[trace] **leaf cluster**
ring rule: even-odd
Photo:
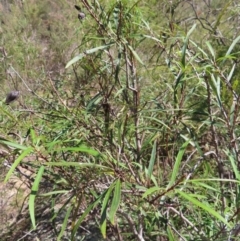
[[[1,75],[7,69],[20,82],[16,86],[24,86],[33,98],[11,106],[0,105],[0,112],[5,134],[0,139],[1,148],[5,150],[12,162],[5,178],[7,182],[12,175],[21,175],[20,168],[32,170],[26,181],[31,189],[28,201],[28,208],[33,229],[38,230],[42,217],[38,215],[42,201],[49,210],[50,221],[54,227],[54,237],[58,240],[65,238],[69,240],[87,240],[93,233],[92,226],[98,228],[97,235],[110,240],[233,240],[238,236],[239,206],[239,95],[238,64],[239,33],[230,26],[230,19],[236,25],[235,1],[210,3],[203,1],[197,6],[194,1],[147,1],[113,1],[105,2],[80,0],[75,12],[75,31],[70,31],[67,24],[56,23],[43,31],[41,24],[50,24],[47,14],[49,1],[30,6],[23,4],[22,8],[26,19],[33,18],[32,26],[23,25],[31,30],[38,29],[35,36],[27,37],[29,42],[27,50],[18,24],[11,22],[10,26],[16,26],[17,42],[12,48],[6,44],[12,55],[20,50],[25,51],[17,56],[17,61],[4,57]],[[35,59],[41,49],[36,43],[40,40],[47,39],[49,51],[43,60]],[[40,72],[36,70],[39,63],[43,68],[41,80],[31,81]],[[68,58],[63,57],[68,45],[73,50]],[[77,10],[85,14],[85,18],[78,18]],[[20,6],[10,8],[18,14]],[[148,8],[154,8],[157,12],[148,12]],[[52,57],[50,50],[58,56]],[[56,11],[55,18],[60,16]],[[61,2],[62,8],[67,7]],[[61,41],[56,41],[61,35]]]

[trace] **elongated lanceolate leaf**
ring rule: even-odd
[[[71,236],[71,240],[73,240],[73,238],[74,238],[77,231],[82,222],[89,213],[89,211],[90,213],[92,209],[93,210],[97,204],[101,201],[103,197],[106,193],[105,191],[103,194],[98,197],[95,201],[86,208],[84,212],[78,220],[73,229]]]
[[[113,199],[111,205],[109,213],[109,218],[111,223],[114,225],[115,221],[115,215],[120,204],[121,198],[121,182],[119,178],[116,182],[114,193]]]
[[[196,24],[194,24],[190,30],[189,30],[185,39],[184,44],[182,50],[182,55],[181,62],[183,67],[185,68],[186,63],[185,62],[186,51],[187,49],[189,38],[191,34],[194,30],[196,26]]]
[[[89,154],[95,156],[99,155],[99,152],[95,150],[84,145],[82,145],[78,147],[69,147],[63,148],[60,150],[65,151],[80,152],[88,153]]]
[[[240,174],[238,168],[234,159],[229,150],[225,151],[227,150],[224,151],[225,153],[228,157],[231,163],[233,171],[234,171],[235,176],[238,181],[240,181]]]
[[[221,81],[220,83],[220,78],[216,78],[218,79],[216,80],[214,75],[212,74],[211,73],[211,78],[209,78],[209,83],[213,91],[217,98],[219,105],[220,106],[222,106],[221,98],[220,85]]]
[[[153,168],[155,163],[156,157],[156,140],[155,140],[152,150],[151,156],[148,168],[148,172],[147,174],[149,179],[151,179],[152,171],[153,173]]]
[[[216,218],[220,221],[221,221],[227,225],[229,227],[231,227],[231,225],[217,212],[211,207],[208,206],[203,203],[192,197],[188,194],[180,191],[178,190],[176,191],[184,198],[191,202],[192,204],[201,208]]]
[[[156,186],[152,187],[146,190],[142,197],[145,198],[155,192],[162,190],[165,191],[163,189]]]
[[[139,63],[141,63],[143,66],[144,64],[141,59],[137,53],[132,47],[131,45],[127,45],[130,50]]]
[[[20,156],[15,160],[7,174],[4,181],[6,183],[10,177],[11,175],[19,164],[23,159],[26,156],[34,149],[31,147],[28,148],[22,152]]]
[[[41,194],[38,196],[50,196],[58,194],[65,194],[70,192],[70,190],[57,190],[55,191],[49,192],[47,193]]]
[[[68,62],[65,68],[67,68],[71,66],[73,64],[80,60],[85,56],[87,55],[84,53],[82,53],[78,55],[73,58],[73,59]]]
[[[111,172],[112,174],[113,170],[111,168],[101,165],[93,163],[87,163],[71,162],[62,161],[60,162],[48,162],[44,163],[44,165],[51,166],[61,166],[68,167],[73,166],[81,168],[89,167],[90,168],[92,167],[93,168],[106,170],[107,172]]]
[[[0,138],[0,144],[4,144],[6,146],[21,150],[25,150],[29,148],[25,146],[23,146],[22,145],[9,141],[5,140],[5,139]]]
[[[175,241],[176,240],[174,236],[173,232],[169,226],[167,228],[167,232],[169,240],[170,241]]]
[[[101,212],[100,229],[104,239],[105,238],[106,238],[107,216],[107,209],[110,196],[115,185],[115,183],[112,183],[108,190],[107,191],[103,201]]]
[[[64,232],[66,229],[69,217],[71,213],[73,206],[70,206],[68,209],[62,225],[61,230],[57,238],[57,241],[61,241],[63,239],[61,239],[64,233]]]
[[[230,72],[228,76],[227,77],[227,81],[230,82],[234,73],[236,66],[237,66],[236,63],[234,63]]]
[[[233,42],[229,48],[225,56],[228,56],[232,51],[235,46],[240,40],[240,36],[238,36]]]
[[[67,68],[71,66],[73,64],[80,60],[84,57],[89,54],[91,54],[100,50],[106,49],[107,48],[111,46],[112,45],[114,44],[112,43],[110,44],[109,44],[101,46],[91,49],[85,51],[85,52],[78,55],[68,62],[65,68]]]
[[[214,60],[215,58],[215,53],[210,43],[210,42],[207,41],[206,44],[213,58]]]
[[[175,182],[176,181],[176,177],[177,177],[180,166],[184,152],[185,152],[186,148],[188,145],[190,141],[189,139],[188,141],[187,141],[181,146],[176,159],[173,169],[172,175],[169,183],[167,188],[171,187]]]
[[[39,169],[38,173],[35,179],[32,187],[31,192],[29,199],[29,211],[32,224],[34,230],[35,228],[36,230],[35,213],[35,199],[39,188],[39,184],[41,180],[44,171],[44,167],[42,165]]]

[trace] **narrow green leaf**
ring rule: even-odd
[[[171,178],[169,183],[167,187],[167,189],[173,185],[175,183],[177,175],[178,175],[179,168],[182,160],[183,155],[190,141],[191,140],[189,140],[185,142],[181,147],[177,155],[177,156],[173,169]]]
[[[112,44],[109,44],[101,46],[87,50],[85,52],[78,55],[68,62],[65,68],[67,68],[73,64],[80,60],[88,54],[91,54],[97,51],[105,49],[113,45],[115,43],[110,43]]]
[[[154,144],[152,150],[151,156],[148,168],[148,172],[147,175],[150,180],[153,171],[154,163],[155,165],[156,155],[156,141],[155,139]]]
[[[232,78],[234,71],[235,71],[236,63],[234,63],[232,68],[228,76],[227,77],[227,81],[230,82]]]
[[[106,239],[106,235],[107,221],[107,211],[108,210],[104,209],[101,214],[100,225],[100,230],[102,235],[104,239]]]
[[[238,106],[235,100],[233,99],[230,111],[230,116],[229,121],[230,119],[230,126],[233,126],[235,122],[236,106]]]
[[[225,2],[225,4],[221,9],[220,13],[219,13],[217,17],[216,15],[215,25],[214,23],[213,29],[216,30],[218,28],[220,23],[221,23],[221,20],[225,13],[226,12],[228,11],[228,8],[232,1],[232,0],[227,1],[229,2]]]
[[[116,182],[114,193],[113,199],[111,205],[109,213],[109,218],[111,223],[114,225],[115,221],[115,215],[120,204],[121,198],[121,182],[119,178]]]
[[[41,180],[44,171],[44,167],[42,165],[39,169],[39,170],[35,179],[32,187],[31,192],[29,199],[29,211],[32,224],[34,230],[35,228],[36,230],[35,215],[35,199],[39,188],[39,184]]]
[[[80,218],[79,218],[72,231],[71,238],[72,241],[73,239],[74,238],[77,231],[80,225],[85,218],[93,208],[95,208],[96,205],[101,201],[104,196],[105,196],[106,192],[103,193],[103,194],[99,196],[96,200],[85,209],[85,211]]]
[[[188,44],[189,38],[191,34],[194,30],[196,26],[196,24],[194,24],[190,30],[189,30],[185,39],[184,44],[182,50],[182,55],[181,62],[183,67],[185,68],[186,65],[185,60],[186,52]]]
[[[176,78],[176,82],[175,80],[176,83],[174,87],[174,93],[175,101],[176,103],[177,95],[177,90],[179,85],[183,80],[185,76],[185,74],[183,70],[181,70],[178,74]]]
[[[168,126],[162,121],[158,119],[159,118],[145,116],[144,118],[156,121],[156,122],[161,124],[169,130],[170,130],[172,129]]]
[[[25,150],[21,153],[21,154],[14,162],[11,166],[11,167],[6,176],[4,182],[5,183],[7,182],[11,175],[19,164],[23,159],[25,157],[34,149],[31,147],[29,147]]]
[[[41,194],[38,196],[50,196],[58,194],[65,194],[71,192],[68,190],[57,190],[55,191],[49,192],[47,193]]]
[[[11,119],[16,122],[17,122],[17,120],[10,112],[5,109],[0,105],[0,111],[6,115]]]
[[[99,154],[99,152],[95,150],[84,145],[82,145],[78,147],[71,147],[61,148],[61,151],[67,151],[80,152],[84,152],[94,156],[98,156]]]
[[[35,131],[33,128],[30,128],[30,134],[32,141],[34,144],[35,146],[37,142],[37,139]]]
[[[148,35],[143,35],[143,37],[151,39],[157,42],[162,43],[162,41],[155,37]]]
[[[144,64],[139,56],[136,52],[132,47],[131,45],[127,45],[130,50],[134,56],[140,64],[144,65]]]
[[[78,55],[73,58],[73,59],[68,62],[65,68],[67,68],[71,66],[73,64],[80,60],[85,56],[87,55],[84,53],[82,53]]]
[[[236,201],[236,207],[237,209],[240,208],[240,185],[237,186]],[[236,221],[239,221],[240,219],[240,215],[238,214],[237,213]]]
[[[74,195],[72,194],[70,195],[68,195],[66,200],[64,202],[60,209],[56,210],[52,216],[50,220],[51,221],[55,220],[57,217],[57,216],[61,215],[63,211],[67,209],[67,205],[70,204],[68,205],[72,205],[72,202],[70,201],[73,201]],[[56,198],[51,198],[50,200],[51,204],[51,208],[54,209],[56,205],[57,201]]]
[[[227,225],[227,226],[231,228],[231,225],[217,212],[211,207],[207,206],[201,202],[187,194],[178,190],[177,189],[177,193],[178,193],[184,198],[191,202],[192,204],[201,208],[216,218],[220,221],[221,221]]]
[[[185,58],[186,54],[186,51],[188,43],[188,39],[186,39],[182,48],[182,52],[181,63],[183,68],[183,72],[184,70],[186,65],[185,61],[186,62]]]
[[[67,162],[64,161],[60,162],[48,162],[44,163],[44,165],[49,166],[62,166],[66,167],[73,166],[81,168],[90,167],[99,169],[103,169],[109,172],[112,172],[113,174],[113,169],[112,169],[108,167],[93,163],[87,163],[71,162]]]
[[[145,198],[155,192],[162,190],[162,189],[156,186],[155,186],[153,187],[152,187],[146,190],[142,197]]]
[[[4,139],[0,138],[0,144],[3,144],[7,146],[21,150],[25,150],[29,148],[28,147],[20,145],[16,143],[9,141],[8,141]]]
[[[238,170],[238,168],[236,164],[234,159],[229,150],[224,150],[225,153],[228,157],[231,163],[233,171],[234,171],[235,177],[236,177],[239,182],[240,180],[240,174]]]
[[[220,82],[219,80],[221,79],[216,80],[214,75],[212,74],[211,73],[211,78],[209,78],[209,83],[213,91],[217,98],[219,105],[220,106],[222,106],[220,94]]]
[[[170,227],[168,225],[167,230],[167,232],[169,240],[170,241],[176,241],[176,240],[172,231]]]
[[[112,183],[108,189],[104,198],[101,210],[101,214],[100,227],[101,232],[103,236],[103,238],[106,238],[106,229],[107,225],[106,227],[107,219],[107,212],[108,202],[113,189],[115,185],[115,183]]]
[[[190,39],[189,38],[190,36],[196,27],[197,26],[196,22],[188,32],[186,38]]]
[[[101,101],[103,97],[102,96],[102,92],[100,92],[96,94],[88,103],[86,107],[86,111],[88,112],[92,111],[95,106]]]
[[[217,92],[217,96],[218,100],[220,106],[222,106],[221,97],[221,80],[218,75],[216,83]]]
[[[153,185],[158,186],[158,182],[155,176],[153,175],[151,175],[151,181],[155,184]]]
[[[201,186],[207,189],[211,190],[215,192],[219,192],[218,191],[217,189],[212,187],[212,186],[209,185],[198,181],[199,182],[194,182],[192,183],[196,185],[196,187],[197,187]]]
[[[105,45],[101,46],[88,50],[86,50],[86,54],[91,54],[97,51],[105,49],[115,44],[113,43],[112,43]]]
[[[230,179],[214,178],[206,178],[204,179],[193,179],[187,180],[187,183],[194,183],[206,181],[215,182],[213,181],[220,182],[231,182],[240,184],[240,181],[234,179]]]
[[[194,148],[196,146],[194,142],[188,137],[184,135],[180,134],[180,135],[185,141],[189,141],[189,145],[190,143]]]
[[[191,44],[195,46],[197,49],[198,50],[206,57],[208,57],[208,54],[194,42],[191,40],[188,41],[192,43]]]
[[[240,36],[238,36],[232,43],[228,50],[229,51],[227,51],[225,56],[228,56],[232,51],[235,46],[240,40]]]
[[[207,41],[206,44],[213,58],[215,59],[215,53],[210,43]]]
[[[68,209],[62,225],[61,230],[57,238],[57,241],[61,241],[61,239],[67,226],[68,220],[72,210],[73,206],[69,206],[69,207]]]

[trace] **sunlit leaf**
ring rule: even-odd
[[[170,181],[167,188],[171,187],[175,182],[176,180],[176,178],[178,174],[180,166],[182,159],[183,156],[188,145],[190,141],[189,139],[188,141],[187,141],[181,146],[176,158],[176,159],[173,169]]]
[[[220,93],[221,95],[220,85],[221,83],[219,78],[218,77],[216,81],[214,74],[213,76],[213,74],[211,74],[211,78],[209,78],[209,83],[213,91],[217,98],[219,105],[220,106],[222,105],[221,98]]]
[[[165,123],[159,119],[158,119],[154,117],[150,117],[146,116],[143,118],[149,119],[155,121],[159,123],[168,129],[171,130],[171,128]]]
[[[140,63],[143,65],[145,64],[143,62],[137,53],[132,47],[131,45],[127,45],[130,50],[134,56],[138,61]]]
[[[211,46],[210,42],[207,41],[206,44],[213,58],[215,59],[215,53],[212,46]]]
[[[194,24],[190,30],[188,32],[186,37],[184,41],[184,44],[182,48],[182,55],[181,62],[184,69],[186,65],[185,60],[186,62],[185,58],[186,59],[185,55],[186,57],[186,52],[188,44],[189,38],[191,34],[194,30],[196,28],[196,24]]]
[[[177,190],[177,193],[181,195],[184,198],[191,202],[191,204],[192,204],[201,208],[216,218],[220,221],[224,223],[229,227],[231,227],[231,226],[227,220],[225,219],[217,212],[211,207],[206,205],[203,203],[192,197],[188,194],[181,191]]]
[[[89,167],[90,168],[100,169],[104,169],[104,170],[112,172],[113,170],[110,168],[99,164],[91,163],[86,163],[74,162],[70,162],[62,161],[60,162],[49,162],[43,163],[47,166],[61,166],[68,167],[73,166],[81,168]]]
[[[73,64],[82,59],[82,58],[86,56],[86,54],[84,53],[82,53],[76,56],[71,60],[68,62],[65,68],[67,68],[71,66]]]
[[[232,78],[236,67],[236,63],[234,64],[233,64],[232,68],[228,76],[227,77],[227,81],[230,82]]]
[[[160,190],[161,190],[163,189],[158,187],[154,186],[156,187],[152,187],[146,190],[142,197],[145,198],[150,195]]]
[[[156,140],[155,140],[152,150],[151,157],[149,163],[148,170],[147,174],[149,179],[150,179],[153,171],[154,163],[155,165],[156,155],[156,144],[157,144]]]
[[[62,151],[66,151],[79,152],[84,152],[94,156],[98,156],[99,154],[99,152],[91,148],[84,145],[82,145],[78,147],[69,147],[61,148]]]
[[[9,141],[8,141],[4,139],[0,138],[0,144],[3,144],[7,146],[21,150],[25,150],[29,148],[27,147],[22,145]]]
[[[167,232],[169,240],[170,241],[176,241],[175,236],[174,238],[174,233],[173,232],[169,226],[167,226]]]
[[[233,171],[234,171],[235,176],[238,181],[240,181],[240,173],[236,163],[234,159],[229,150],[224,150],[224,151],[228,157],[231,163]]]
[[[67,68],[71,66],[73,64],[80,60],[84,57],[89,54],[91,54],[100,50],[104,50],[104,49],[108,48],[114,44],[112,43],[110,44],[109,44],[101,46],[87,50],[85,52],[78,55],[68,62],[65,68]]]
[[[117,211],[120,204],[121,198],[121,182],[119,178],[116,182],[115,189],[114,188],[114,193],[110,209],[109,214],[109,218],[111,223],[114,225],[115,221],[115,215]]]
[[[103,238],[106,238],[106,229],[107,225],[106,227],[107,221],[107,211],[109,199],[113,189],[115,187],[115,183],[112,183],[108,189],[104,197],[101,210],[101,214],[100,227],[101,232],[103,236]]]
[[[240,40],[240,36],[238,36],[232,43],[228,50],[229,51],[227,51],[225,56],[228,56],[232,51],[235,46]]]
[[[19,164],[24,158],[25,157],[34,149],[32,147],[28,147],[28,148],[24,150],[21,154],[14,162],[11,166],[11,167],[6,176],[4,182],[6,183],[16,168]]]
[[[29,211],[32,224],[34,230],[35,228],[36,230],[35,213],[35,200],[39,187],[40,182],[44,171],[44,167],[42,165],[39,169],[39,170],[35,179],[32,187],[31,192],[29,199]]]

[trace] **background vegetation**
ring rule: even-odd
[[[0,55],[1,95],[0,117],[1,123],[0,142],[2,218],[0,227],[2,240],[151,240],[168,241],[183,240],[239,240],[239,183],[240,179],[239,140],[239,28],[239,1],[204,0],[144,1],[106,0],[90,2],[86,0],[72,1],[29,0],[1,1]],[[19,90],[21,94],[18,100],[8,105],[3,104],[6,94],[13,90]]]

